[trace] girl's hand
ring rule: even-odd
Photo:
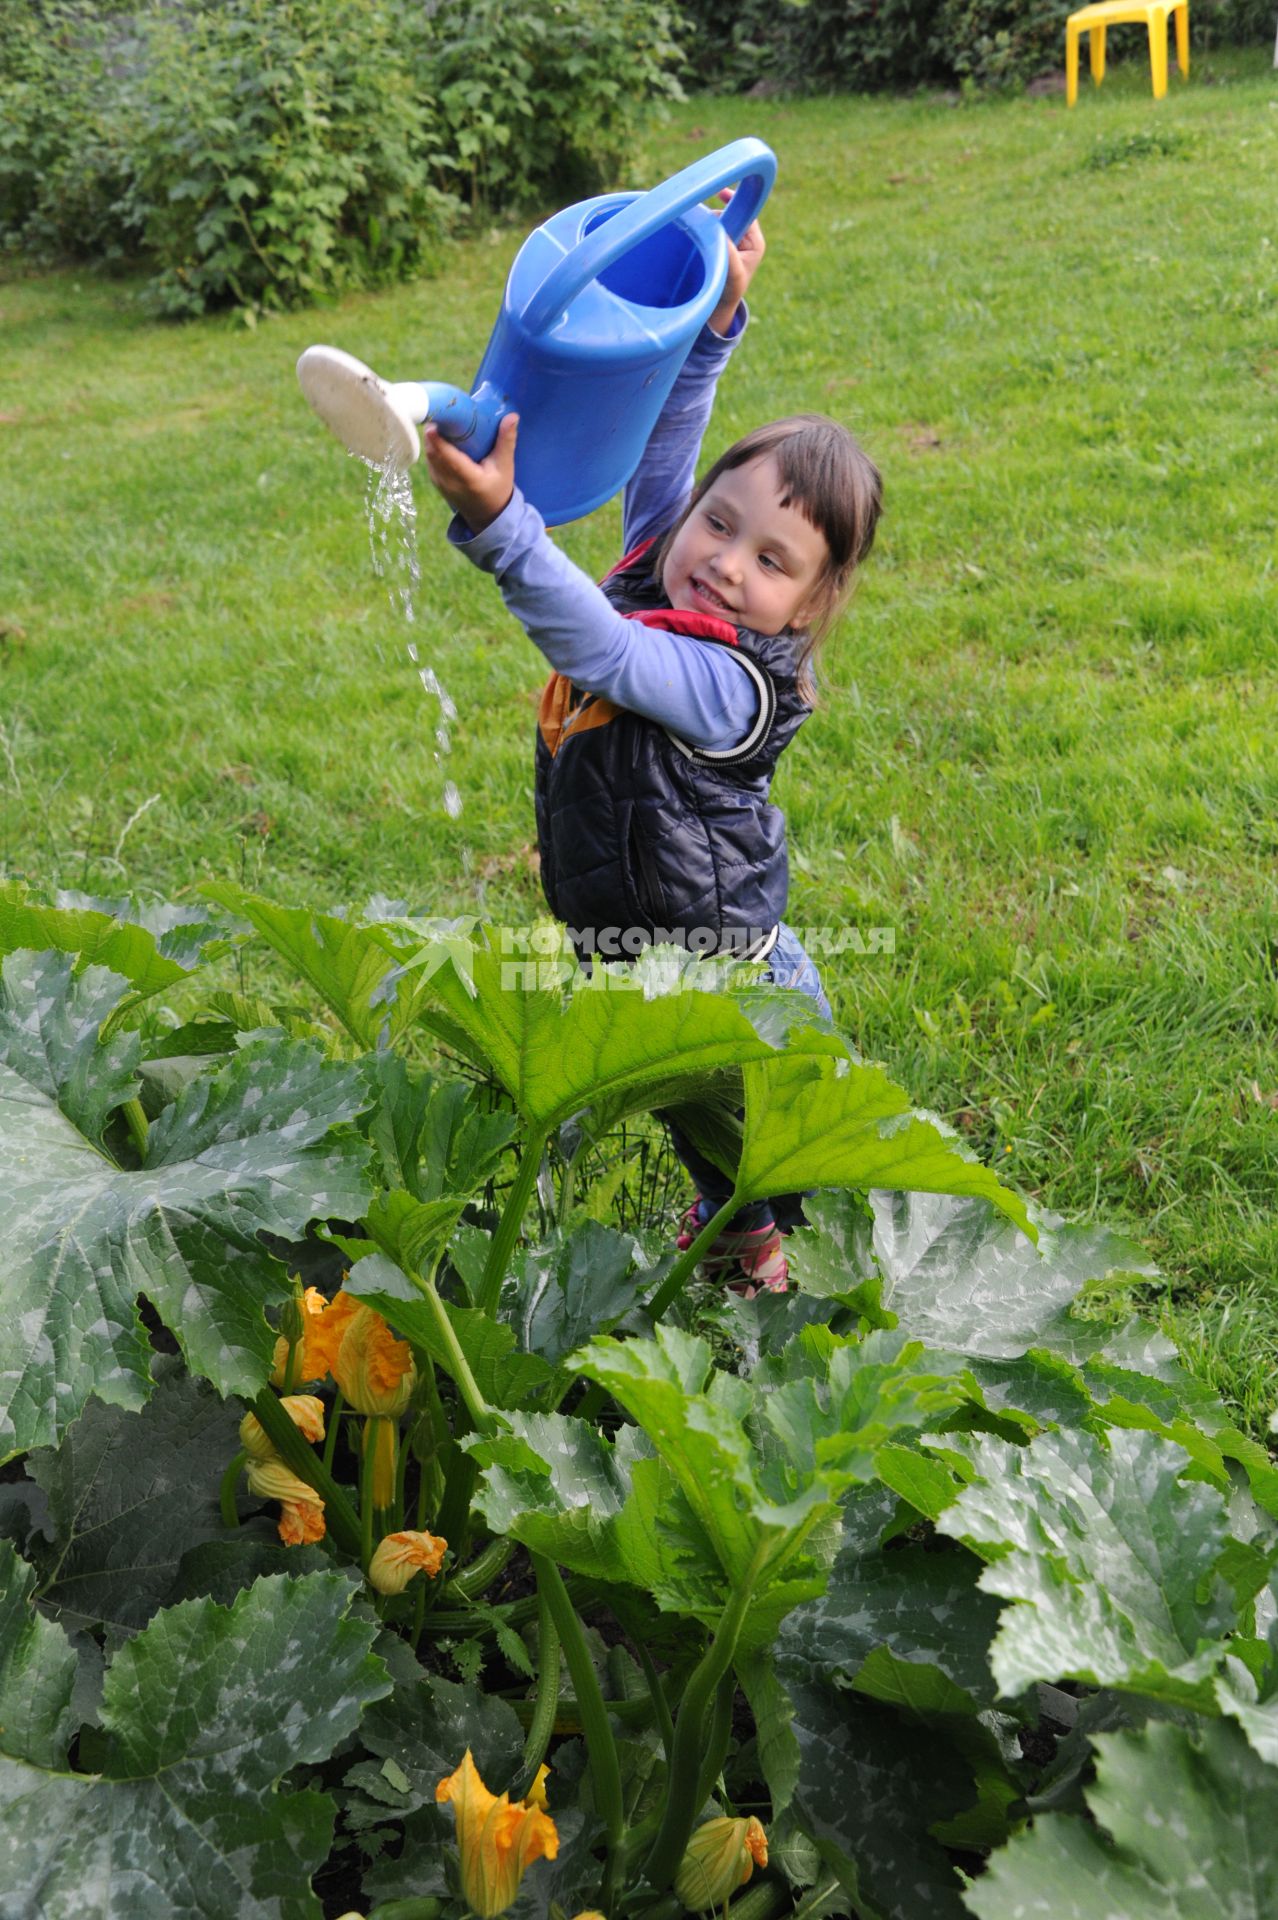
[[[498,517],[512,497],[514,486],[514,463],[519,416],[511,414],[501,420],[494,449],[480,462],[473,461],[433,426],[426,424],[423,437],[424,456],[431,480],[446,501],[474,533],[480,533]]]
[[[767,249],[760,223],[755,220],[736,243],[728,240],[729,267],[722,296],[708,323],[712,330],[724,337],[728,334],[740,303]],[[720,191],[720,197],[725,203],[731,200],[734,190],[726,188]]]

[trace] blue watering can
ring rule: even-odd
[[[310,346],[298,361],[298,376],[310,405],[350,449],[374,465],[406,468],[420,456],[419,424],[428,421],[476,460],[492,450],[500,420],[510,411],[520,414],[515,480],[551,526],[579,518],[618,493],[635,471],[670,388],[724,288],[728,264],[726,236],[738,239],[763,206],[775,178],[777,159],[764,142],[746,137],[704,157],[645,194],[613,193],[581,202],[559,212],[527,238],[512,265],[497,321],[470,394],[444,382],[386,383],[355,358],[333,347]],[[721,215],[700,203],[732,182],[738,189]]]

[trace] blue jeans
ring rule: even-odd
[[[778,986],[805,993],[813,1000],[819,1019],[832,1023],[831,1008],[816,967],[793,931],[782,922],[764,976]],[[698,1215],[702,1225],[726,1202],[732,1191],[732,1180],[701,1154],[665,1111],[656,1115],[666,1123],[676,1155],[695,1181],[700,1197]],[[802,1207],[803,1193],[792,1193],[746,1204],[731,1219],[726,1230],[737,1232],[752,1231],[775,1222],[785,1233],[806,1222]]]

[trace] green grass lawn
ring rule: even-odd
[[[1278,1047],[1278,768],[1278,86],[1261,49],[1211,58],[1155,105],[1143,59],[1118,68],[1069,113],[1059,95],[956,106],[944,99],[694,100],[650,133],[632,175],[648,182],[729,138],[756,132],[781,159],[750,333],[724,383],[708,452],[766,418],[815,406],[849,421],[884,469],[888,510],[857,600],[823,656],[823,705],[783,763],[775,789],[790,822],[795,925],[892,926],[896,950],[824,963],[835,1011],[857,1042],[1025,1190],[1062,1212],[1129,1223],[1168,1276],[1154,1303],[1201,1370],[1260,1428],[1278,1401]],[[531,735],[543,665],[485,581],[443,547],[443,504],[418,486],[423,573],[415,638],[461,708],[446,769],[433,760],[434,717],[369,559],[362,476],[304,409],[292,371],[297,351],[316,338],[340,343],[388,374],[470,380],[523,224],[456,246],[442,278],[247,329],[225,318],[176,328],[145,319],[133,284],[67,272],[0,283],[0,868],[58,885],[180,893],[208,875],[242,875],[279,900],[324,905],[388,894],[429,910],[528,920],[541,905],[532,865]],[[600,572],[619,547],[615,507],[561,534],[573,557]],[[465,799],[455,822],[440,804],[445,771]]]

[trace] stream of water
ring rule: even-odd
[[[409,473],[401,468],[385,466],[369,468],[366,509],[373,569],[386,588],[392,611],[407,629],[406,650],[425,692],[436,704],[433,759],[442,780],[442,806],[451,819],[459,818],[464,807],[456,782],[446,776],[444,763],[451,750],[451,728],[457,720],[457,707],[431,666],[422,663],[415,633],[421,573],[417,539],[416,512]],[[470,869],[469,848],[463,851],[463,867]]]

